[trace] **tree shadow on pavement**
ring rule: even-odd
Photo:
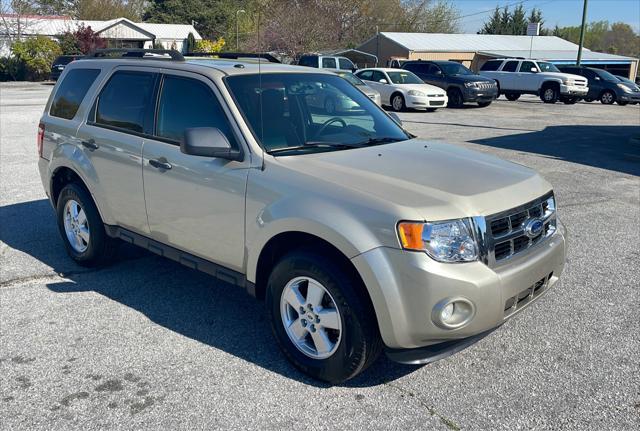
[[[640,111],[638,117],[638,126],[622,126],[582,125],[550,126],[540,131],[473,140],[467,142],[493,147],[537,154],[547,157],[638,176],[640,172],[640,144],[631,142],[632,137],[640,138]]]
[[[47,287],[53,292],[67,294],[77,292],[93,291],[142,313],[155,323],[175,332],[233,355],[291,379],[319,387],[331,386],[309,378],[291,365],[280,351],[272,335],[263,303],[252,298],[243,290],[128,244],[122,243],[116,261],[108,267],[100,269],[89,269],[77,265],[67,256],[56,226],[53,211],[48,201],[44,199],[0,207],[0,240],[12,248],[29,255],[47,265],[70,281],[48,283]],[[350,387],[365,387],[378,385],[397,379],[420,368],[392,363],[382,354],[378,361],[361,375],[343,385]],[[35,226],[24,230],[23,226]]]

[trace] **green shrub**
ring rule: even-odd
[[[0,60],[0,81],[8,81],[25,80],[25,71],[24,64],[15,57],[2,57]]]
[[[223,48],[225,46],[225,42],[224,38],[220,38],[217,40],[200,40],[196,41],[196,45],[194,51],[195,52],[209,53],[213,53],[220,52]]]
[[[12,52],[16,59],[23,65],[25,72],[25,78],[29,80],[42,80],[48,77],[53,60],[62,53],[58,44],[54,41],[44,36],[37,36],[21,41],[16,41],[12,46]]]

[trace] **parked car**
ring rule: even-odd
[[[425,109],[429,112],[434,112],[437,108],[446,106],[447,102],[447,97],[445,92],[441,88],[425,83],[412,72],[400,69],[384,68],[368,68],[359,70],[354,74],[380,93],[383,106],[391,106],[394,111],[403,111],[408,108],[417,109]]]
[[[350,59],[341,56],[329,55],[306,54],[301,56],[298,62],[298,66],[304,66],[325,69],[350,71],[352,72],[358,69],[357,68]]]
[[[174,50],[166,61],[151,57],[95,58],[71,63],[63,72],[46,105],[38,129],[39,173],[56,215],[58,229],[70,258],[82,266],[107,264],[120,239],[219,278],[226,286],[235,285],[266,301],[266,321],[288,360],[312,377],[335,383],[350,379],[371,365],[382,351],[399,363],[428,363],[450,355],[477,341],[522,311],[557,284],[565,262],[565,239],[557,227],[556,201],[551,185],[530,168],[456,146],[421,140],[404,131],[397,116],[388,114],[360,91],[335,74],[302,67],[237,60],[186,60]],[[332,89],[362,107],[360,115],[329,114],[308,109],[309,96]],[[499,363],[499,353],[485,364]]]
[[[604,70],[600,69],[573,65],[575,66],[560,66],[560,70],[564,72],[582,76],[588,80],[589,91],[584,97],[584,101],[591,102],[598,99],[603,104],[612,104],[616,102],[620,105],[625,105],[634,100],[636,101],[640,100],[640,92],[634,93],[633,88],[626,84],[621,82],[616,76]]]
[[[531,94],[538,95],[544,103],[554,103],[560,100],[567,104],[575,103],[588,92],[587,80],[583,77],[578,75],[563,73],[553,64],[549,62],[532,59],[507,58],[503,59],[489,60],[480,67],[480,75],[493,79],[497,81],[500,93],[505,95],[508,100],[515,101],[523,94]]]
[[[428,61],[419,60],[403,62],[402,68],[411,71],[426,83],[437,86],[445,90],[448,95],[448,107],[460,107],[466,102],[476,103],[481,107],[489,106],[498,96],[498,88],[495,80],[478,75],[460,63],[452,61]]]
[[[637,83],[631,80],[626,77],[615,75],[621,82],[625,84],[630,88],[631,88],[633,93],[632,96],[631,100],[629,103],[634,105],[640,103],[640,101],[636,96],[640,95],[640,85],[636,84]]]
[[[57,80],[64,69],[70,62],[80,59],[83,55],[63,55],[55,58],[52,64],[50,74],[50,80],[55,81]]]
[[[342,72],[336,72],[336,74],[349,82],[354,85],[361,91],[380,106],[381,106],[381,98],[380,93],[369,86],[363,81],[350,72],[340,71]]]

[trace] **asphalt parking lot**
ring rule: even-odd
[[[264,316],[263,305],[241,291],[155,255],[127,247],[111,267],[93,271],[75,265],[65,253],[55,225],[54,214],[44,194],[37,170],[36,138],[37,122],[52,86],[40,84],[3,84],[0,89],[0,419],[1,429],[303,429],[307,430],[334,429],[575,429],[614,430],[638,429],[640,425],[640,292],[640,144],[629,139],[640,136],[640,107],[580,103],[576,105],[544,105],[531,96],[512,103],[502,99],[487,108],[443,109],[433,113],[410,112],[400,115],[407,129],[421,137],[448,142],[492,154],[537,169],[553,184],[569,240],[568,262],[560,284],[530,308],[469,349],[434,364],[421,367],[400,366],[382,357],[369,371],[344,385],[331,387],[311,380],[293,368],[279,351]]]

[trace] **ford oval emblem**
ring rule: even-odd
[[[534,218],[527,221],[524,226],[524,231],[527,237],[534,238],[538,236],[543,232],[544,224],[542,220],[538,218]]]

